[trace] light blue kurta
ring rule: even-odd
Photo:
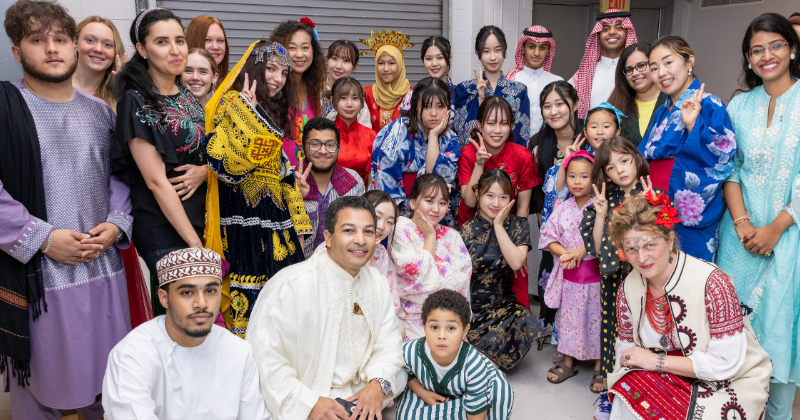
[[[738,145],[734,160],[735,170],[725,181],[739,183],[742,189],[745,207],[751,217],[750,222],[754,227],[764,226],[772,222],[790,201],[796,216],[800,221],[800,83],[795,83],[789,90],[777,99],[771,125],[767,129],[768,107],[771,99],[762,86],[734,97],[728,107]],[[797,332],[800,316],[800,228],[796,223],[785,231],[769,257],[749,253],[740,242],[734,228],[730,212],[726,210],[720,222],[720,243],[717,264],[732,277],[740,301],[752,310],[751,323],[761,346],[766,350],[772,360],[774,379],[780,382],[800,384],[800,339]]]

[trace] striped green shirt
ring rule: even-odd
[[[434,367],[435,362],[426,355],[424,337],[404,343],[403,352],[409,379],[417,378],[424,388],[451,399],[448,402],[430,406],[410,390],[405,392],[398,406],[397,420],[426,419],[460,419],[467,420],[467,414],[474,415],[488,410],[487,419],[507,419],[510,415],[513,399],[513,393],[503,374],[495,369],[488,359],[467,342],[462,344],[455,364],[440,381]]]

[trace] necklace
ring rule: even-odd
[[[655,332],[662,335],[659,343],[662,347],[666,348],[669,343],[667,336],[674,329],[674,323],[671,314],[666,294],[658,298],[654,298],[648,286],[646,298],[645,308],[648,320],[650,324]]]

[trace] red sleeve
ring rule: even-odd
[[[475,166],[476,160],[476,148],[471,143],[462,148],[458,164],[457,174],[458,186],[466,185],[468,184]]]
[[[537,173],[537,168],[532,153],[526,148],[520,146],[518,149],[517,158],[519,161],[520,170],[517,183],[519,191],[524,191],[535,187],[540,184],[540,183]]]
[[[371,163],[372,159],[373,147],[376,136],[375,131],[362,126],[366,130],[368,131],[367,135],[369,140],[368,144],[369,156],[367,160],[365,169],[366,173],[371,173]]]
[[[632,318],[632,314],[627,306],[624,294],[624,282],[618,287],[616,308],[617,312],[618,339],[628,342],[634,342],[631,318]]]
[[[705,302],[709,320],[712,338],[721,339],[727,335],[732,336],[743,331],[744,326],[743,321],[743,317],[740,305],[735,289],[727,274],[720,270],[715,270],[708,279],[706,286]]]

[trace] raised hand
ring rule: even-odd
[[[652,191],[653,189],[652,180],[651,182],[651,178],[649,175],[646,177],[640,177],[640,182],[642,186],[643,190],[641,194],[643,195],[647,193],[648,191]]]
[[[703,98],[705,85],[704,82],[699,89],[689,98],[684,101],[681,108],[681,114],[682,120],[688,131],[691,132],[702,107],[701,103]]]
[[[513,208],[515,204],[515,200],[511,200],[511,202],[500,211],[495,218],[493,222],[496,229],[498,228],[502,229],[502,225],[507,218]]]
[[[299,168],[296,174],[296,181],[301,194],[304,199],[310,192],[310,186],[307,181],[309,175],[312,167],[309,163],[305,170],[303,169],[304,164],[304,160],[299,158],[298,162]]]
[[[483,68],[473,69],[476,78],[477,84],[477,90],[479,99],[479,103],[485,99],[485,91],[487,87],[487,83],[483,76]]]
[[[245,73],[244,84],[241,93],[250,104],[254,106],[257,105],[256,94],[256,89],[257,81],[253,79],[252,86],[249,82],[249,78],[247,73]]]
[[[586,141],[582,134],[579,134],[570,146],[567,147],[565,151],[565,159],[581,150],[583,146]]]
[[[605,181],[602,185],[602,188],[599,192],[595,184],[592,185],[595,195],[593,203],[596,212],[597,218],[605,218],[607,214],[608,210],[608,202],[606,196],[606,186]]]
[[[484,141],[482,136],[480,132],[478,132],[479,143],[477,143],[471,138],[467,139],[476,147],[476,166],[483,166],[492,156],[485,147]]]
[[[450,116],[450,111],[448,110],[436,126],[430,130],[429,134],[429,138],[436,139],[436,143],[438,144],[438,138],[441,133],[447,130],[449,122]]]
[[[423,216],[421,212],[415,211],[411,219],[417,226],[422,232],[426,239],[430,237],[435,238],[436,233],[434,224],[430,222],[427,218]]]
[[[111,72],[112,77],[115,76],[117,71],[121,69],[122,65],[126,62],[127,62],[128,56],[127,51],[125,54],[124,52],[123,60],[120,60],[120,56],[116,54],[115,61],[115,69],[117,70],[112,70],[112,74]]]

